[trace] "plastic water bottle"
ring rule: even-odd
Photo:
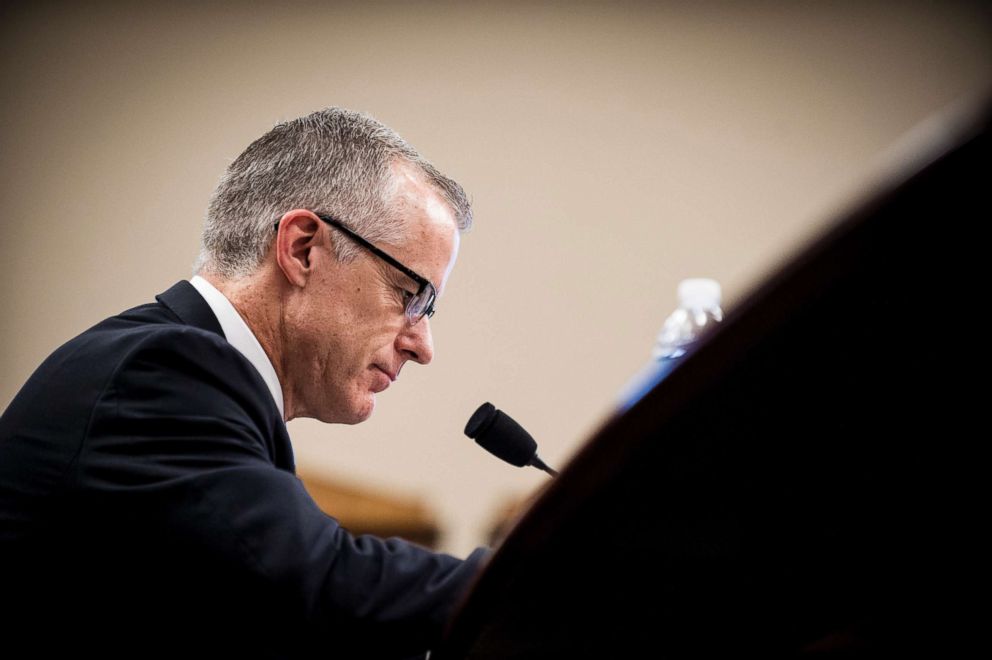
[[[723,315],[721,307],[721,286],[713,279],[696,278],[683,280],[678,286],[677,292],[679,307],[668,317],[657,337],[652,356],[656,361],[673,360],[685,354],[687,347],[698,339],[704,330],[723,320]]]
[[[685,279],[678,285],[677,294],[679,304],[677,309],[667,318],[658,334],[652,352],[652,360],[631,379],[621,392],[619,400],[620,409],[624,411],[639,400],[669,373],[691,344],[698,340],[704,331],[723,319],[721,304],[721,287],[715,280],[702,278]]]

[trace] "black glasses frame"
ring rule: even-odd
[[[409,268],[393,257],[347,227],[334,217],[322,214],[315,214],[323,222],[340,230],[355,242],[366,249],[416,282],[419,286],[417,293],[412,295],[407,304],[405,311],[407,317],[412,326],[417,323],[425,316],[430,319],[435,313],[434,305],[437,294],[436,289],[430,281]],[[429,298],[423,312],[411,315],[410,308],[423,294],[427,290]],[[278,219],[273,226],[277,231],[280,222]]]

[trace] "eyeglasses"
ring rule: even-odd
[[[431,318],[435,313],[434,305],[437,294],[435,287],[430,281],[415,272],[347,227],[335,218],[327,215],[316,214],[320,220],[346,234],[349,238],[404,274],[418,284],[419,288],[415,294],[403,289],[406,295],[405,306],[405,315],[411,326],[420,322],[425,316]],[[274,226],[277,231],[280,223],[277,219]]]

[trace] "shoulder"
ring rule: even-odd
[[[227,455],[289,466],[293,465],[284,424],[263,381],[249,362],[220,335],[170,319],[168,312],[152,304],[111,317],[84,332],[54,351],[27,381],[0,417],[0,480],[13,484],[33,482],[23,491],[52,492],[72,478],[71,466],[112,466],[104,472],[123,475],[123,483],[135,480],[135,465],[144,470],[157,456],[172,462],[177,450],[191,455]],[[128,464],[120,459],[130,455]]]
[[[222,337],[212,332],[185,325],[168,324],[129,331],[119,341],[127,346],[115,352],[116,364],[103,390],[95,401],[86,440],[89,464],[99,462],[100,456],[141,455],[140,462],[147,463],[149,457],[165,452],[173,456],[197,456],[196,461],[210,460],[237,463],[243,460],[261,460],[278,466],[292,465],[284,423],[267,387],[254,366]]]
[[[63,377],[70,376],[78,382],[104,381],[105,386],[135,370],[150,377],[157,375],[172,378],[214,376],[227,376],[249,387],[253,384],[253,366],[220,334],[169,319],[169,312],[155,305],[146,305],[105,320],[66,343],[50,356],[38,371],[55,370]]]
[[[184,411],[200,409],[216,411],[222,408],[259,418],[254,421],[261,424],[276,411],[269,390],[253,365],[224,338],[212,332],[195,327],[175,324],[167,324],[133,330],[133,336],[116,339],[125,345],[115,352],[116,366],[109,380],[106,395],[120,401],[154,401],[161,407],[182,406]]]
[[[76,427],[87,418],[92,407],[119,375],[139,362],[181,366],[190,359],[217,365],[220,371],[236,369],[237,361],[236,351],[219,335],[184,324],[163,305],[151,304],[135,308],[104,320],[71,339],[51,353],[29,377],[4,414],[5,426],[23,427],[35,419],[47,417],[53,401],[59,404],[60,427],[70,421]],[[56,423],[55,419],[48,419],[47,424]]]
[[[223,337],[215,333],[192,326],[178,324],[140,325],[131,329],[113,330],[108,333],[106,339],[108,350],[117,357],[119,369],[128,369],[138,365],[160,363],[163,371],[174,372],[191,369],[197,372],[220,369],[237,373],[245,377],[252,368],[250,363]]]
[[[0,427],[4,435],[29,432],[34,427],[50,429],[55,426],[60,437],[84,438],[91,422],[103,414],[134,407],[146,414],[153,408],[164,415],[181,412],[227,410],[228,414],[264,428],[271,428],[281,419],[265,384],[251,363],[220,335],[182,322],[163,305],[151,304],[129,310],[101,322],[67,342],[48,357],[27,381],[5,412]],[[52,402],[58,402],[59,416],[50,416]]]

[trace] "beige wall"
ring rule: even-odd
[[[228,162],[274,122],[333,104],[369,111],[396,129],[471,191],[478,217],[433,324],[438,356],[431,368],[413,366],[380,400],[375,418],[358,427],[325,426],[302,420],[290,424],[300,463],[328,474],[426,498],[452,530],[445,547],[465,553],[504,496],[531,492],[546,481],[541,473],[505,467],[462,436],[463,423],[478,404],[489,399],[532,430],[550,464],[562,465],[610,410],[614,394],[647,357],[655,332],[674,303],[674,286],[683,276],[712,275],[724,284],[729,306],[855,192],[881,150],[921,119],[961,95],[992,84],[991,20],[971,4],[890,2],[673,3],[311,3],[257,3],[103,5],[7,5],[0,15],[2,198],[0,405],[6,405],[33,368],[56,346],[107,315],[147,300],[190,272],[207,195]]]

